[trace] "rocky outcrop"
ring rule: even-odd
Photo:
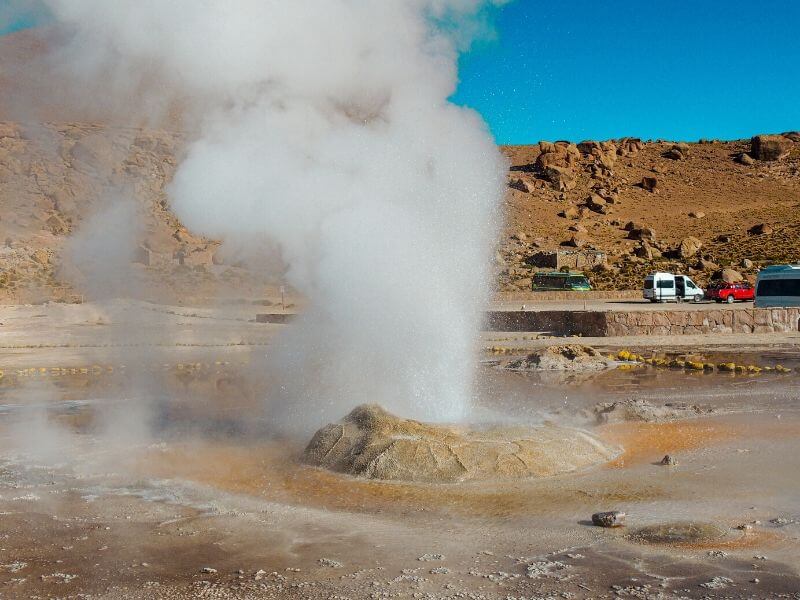
[[[607,446],[584,431],[550,426],[479,429],[471,429],[428,424],[393,416],[377,405],[363,405],[356,408],[340,422],[327,425],[317,432],[305,450],[303,458],[308,464],[359,477],[382,480],[440,483],[451,483],[475,480],[512,479],[549,476],[581,469],[611,460],[618,454],[618,449]]]

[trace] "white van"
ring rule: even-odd
[[[645,278],[643,290],[643,298],[654,302],[660,302],[673,301],[680,302],[684,300],[698,302],[704,298],[704,291],[691,280],[691,278],[685,275],[676,275],[671,273],[661,272],[657,272],[649,275]]]
[[[767,267],[760,271],[757,278],[754,304],[756,308],[779,307],[800,307],[800,264],[794,265],[778,265]]]

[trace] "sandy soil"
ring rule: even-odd
[[[651,598],[794,597],[800,585],[800,514],[796,498],[800,423],[796,374],[778,377],[699,376],[653,370],[607,371],[586,380],[566,381],[481,367],[473,416],[475,422],[556,423],[586,428],[625,451],[615,462],[576,474],[530,481],[436,485],[365,481],[304,466],[297,460],[309,436],[279,437],[271,432],[258,399],[264,390],[252,370],[281,327],[249,323],[249,309],[202,310],[119,303],[101,307],[16,307],[3,310],[0,399],[0,597],[191,598]],[[708,417],[688,421],[596,425],[590,409],[596,402],[633,397],[660,403],[671,400],[698,402],[716,409]],[[733,345],[712,351],[745,354],[752,361],[800,363],[796,343],[766,351]],[[628,512],[628,527],[616,530],[592,527],[587,520],[594,511],[616,509]],[[131,417],[111,435],[103,430],[101,417],[110,406]],[[160,407],[146,433],[132,431],[138,409],[154,404]],[[121,326],[122,316],[135,323],[139,310],[152,318],[151,328]],[[673,468],[656,464],[668,452],[679,460]],[[119,335],[131,336],[129,344],[118,344]]]

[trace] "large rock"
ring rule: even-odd
[[[611,460],[620,450],[605,445],[584,431],[551,426],[473,429],[427,424],[394,416],[376,405],[361,405],[340,422],[327,425],[316,433],[304,452],[304,460],[309,464],[360,477],[383,480],[450,483],[472,480],[513,479],[549,476],[574,471]]]
[[[766,161],[773,161],[783,159],[789,152],[791,145],[790,139],[780,135],[759,135],[751,138],[751,150],[750,155],[757,160]]]
[[[763,223],[752,226],[748,231],[751,235],[771,235],[774,231],[770,225]]]
[[[683,239],[680,243],[678,250],[679,258],[686,259],[691,258],[697,254],[703,245],[702,241],[695,237],[690,236]]]
[[[628,238],[635,240],[644,240],[652,242],[656,240],[656,235],[655,231],[651,228],[647,227],[642,227],[629,230]]]
[[[555,165],[549,165],[541,169],[542,177],[551,184],[553,189],[564,192],[574,189],[577,185],[577,178],[575,172],[568,168]]]
[[[730,268],[726,268],[721,271],[720,276],[721,280],[727,283],[735,283],[743,281],[744,279],[743,275],[737,271]]]

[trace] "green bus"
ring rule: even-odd
[[[589,279],[581,272],[546,272],[535,274],[532,281],[532,290],[537,291],[589,291],[592,289]]]

